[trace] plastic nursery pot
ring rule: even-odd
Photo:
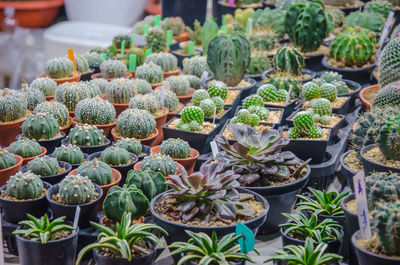
[[[348,236],[347,240],[349,255],[349,264],[353,265],[357,265],[358,264],[356,255],[354,249],[353,245],[351,243],[351,239],[352,235],[359,229],[358,215],[350,211],[346,208],[347,203],[355,199],[355,195],[354,194],[350,194],[343,198],[341,202],[341,206],[344,212],[345,216],[345,227],[344,225],[345,232]]]
[[[308,74],[310,76],[307,78],[303,78],[305,79],[297,80],[301,83],[305,83],[310,81],[315,78],[316,74],[314,71],[307,69],[302,69],[302,74],[304,75]],[[262,78],[265,80],[268,80],[270,75],[274,73],[276,69],[272,68],[270,69],[269,69],[262,74]]]
[[[112,128],[116,126],[116,119],[113,123],[107,124],[98,124],[93,126],[95,126],[99,129],[103,131],[103,135],[106,137],[108,137],[110,133]],[[78,123],[76,120],[76,117],[72,117],[74,118],[71,118],[71,121],[74,126],[78,125],[82,125],[82,123]]]
[[[107,138],[105,138],[105,143],[100,145],[90,146],[78,146],[84,154],[85,153],[89,155],[92,154],[96,152],[102,151],[108,147],[110,145],[111,141]],[[68,145],[69,143],[68,138],[66,138],[62,140],[62,144],[64,145]]]
[[[179,107],[178,107],[177,111],[173,112],[170,112],[168,113],[166,122],[170,121],[171,119],[175,117],[176,113],[178,113],[184,106],[183,104],[179,103]]]
[[[379,85],[371,85],[373,86],[369,86],[362,89],[361,90],[359,94],[359,97],[364,107],[368,109],[371,108],[372,104],[372,102],[368,101],[371,99],[367,98],[367,96],[368,94],[373,92],[376,91],[380,90],[380,89]]]
[[[357,257],[357,259],[360,265],[396,265],[400,264],[400,258],[396,258],[387,256],[378,255],[368,251],[358,246],[357,241],[357,240],[361,239],[360,231],[356,231],[353,235],[351,239],[352,244],[355,250]]]
[[[340,170],[341,174],[346,177],[348,185],[350,185],[349,186],[353,193],[354,192],[353,177],[358,173],[353,171],[345,165],[344,160],[346,157],[346,156],[355,151],[351,150],[349,150],[341,155],[340,160],[341,169]]]
[[[98,197],[94,200],[84,204],[80,204],[81,211],[80,212],[78,226],[81,228],[87,228],[91,226],[90,221],[97,222],[97,213],[98,205],[100,200],[103,195],[103,192],[99,185],[93,184],[97,193],[98,193]],[[52,195],[56,195],[58,193],[59,185],[60,184],[56,184],[49,189],[46,193],[46,198],[48,202],[53,213],[53,217],[55,218],[63,216],[66,216],[66,220],[70,221],[74,221],[76,208],[77,205],[73,205],[61,204],[56,202],[52,199]]]
[[[338,94],[339,97],[344,97],[348,96],[352,98],[350,100],[350,104],[349,108],[351,109],[355,106],[355,102],[358,97],[359,97],[359,93],[361,90],[361,86],[360,84],[356,82],[351,80],[343,79],[343,80],[349,88],[350,91],[351,92]]]
[[[165,79],[171,76],[176,76],[180,74],[181,73],[181,69],[178,67],[177,69],[169,72],[164,72],[163,75],[163,79]]]
[[[16,160],[16,164],[13,166],[5,169],[1,169],[0,172],[0,186],[2,186],[6,184],[10,177],[11,176],[17,173],[17,172],[21,167],[23,162],[23,158],[22,157],[18,155],[14,155],[14,156]]]
[[[42,157],[43,156],[47,153],[47,149],[45,147],[41,146],[41,154],[40,154],[36,156],[25,158],[21,158],[23,159],[22,166],[26,165],[29,162],[34,159],[38,157]],[[9,150],[8,146],[7,148],[4,148],[9,151],[8,148]]]
[[[42,180],[43,181],[47,182],[52,185],[54,185],[58,183],[62,180],[63,180],[65,176],[67,176],[72,169],[72,168],[71,164],[62,161],[58,161],[58,163],[60,167],[65,169],[65,172],[63,172],[59,174],[48,176],[40,176]],[[22,167],[21,167],[19,171],[22,172],[26,172],[27,170],[27,165],[26,165]]]
[[[21,126],[26,117],[23,118],[19,120],[10,122],[0,123],[0,136],[1,134],[0,141],[0,146],[8,146],[13,142],[14,142],[16,137],[21,133]]]
[[[159,131],[156,127],[152,135],[147,138],[141,139],[136,139],[140,141],[142,145],[145,145],[152,146],[152,145],[154,141],[157,137],[159,133]],[[113,138],[114,142],[116,142],[122,138],[116,131],[114,127],[111,131],[111,134]]]
[[[90,68],[90,71],[86,73],[81,73],[81,81],[89,81],[91,80],[91,76],[94,74],[95,70],[94,68]]]
[[[72,77],[62,78],[57,79],[53,79],[57,84],[58,85],[62,84],[66,82],[79,82],[81,78],[81,73],[77,71],[74,71]],[[47,77],[49,76],[45,73],[42,74],[37,77]]]
[[[129,108],[129,104],[128,103],[124,104],[120,103],[122,104],[114,103],[110,103],[114,106],[116,113],[116,117],[118,117],[120,113]]]
[[[390,171],[394,173],[400,173],[400,168],[397,168],[383,165],[371,160],[366,157],[365,158],[365,153],[378,146],[377,144],[374,144],[363,147],[360,153],[364,170],[365,176],[366,176],[375,171],[376,172],[388,172]]]
[[[111,81],[115,78],[103,78],[102,73],[100,72],[101,73],[93,74],[91,75],[91,79],[93,79],[102,78],[108,81]],[[124,76],[125,79],[130,79],[132,78],[132,74],[129,72],[127,72]]]
[[[269,109],[278,108],[282,108],[283,110],[282,121],[285,121],[292,113],[295,110],[296,106],[296,99],[293,99],[293,98],[284,105],[283,106],[274,104],[273,102],[264,102],[264,107],[266,107]]]
[[[66,126],[62,127],[60,127],[60,132],[62,132],[66,134],[64,135],[68,135],[70,130],[72,126],[71,117],[67,118],[69,119],[68,124]]]
[[[151,147],[142,144],[142,153],[141,155],[137,155],[138,159],[138,161],[144,160],[143,159],[144,157],[149,155],[150,153],[150,151]]]
[[[184,166],[189,175],[193,173],[196,162],[200,154],[199,153],[196,149],[192,148],[190,148],[190,154],[188,158],[182,159],[172,158],[174,161]],[[150,149],[150,153],[153,154],[160,153],[160,145],[156,146],[155,146]]]
[[[71,231],[72,233],[68,237],[56,240],[49,241],[45,244],[43,244],[39,241],[33,241],[25,238],[19,235],[16,235],[16,239],[18,248],[19,256],[19,261],[21,265],[55,265],[53,264],[62,265],[73,265],[75,261],[76,252],[78,239],[78,231]],[[69,222],[65,223],[69,225],[73,224]]]
[[[93,255],[96,265],[150,265],[154,264],[155,254],[156,252],[156,248],[153,243],[153,250],[147,255],[139,257],[132,257],[131,261],[126,260],[128,259],[118,258],[113,258],[109,256],[105,256],[100,254],[99,249],[97,248],[93,250]]]
[[[62,141],[65,139],[65,134],[64,132],[60,132],[61,136],[57,138],[45,140],[37,140],[37,141],[39,144],[47,149],[47,153],[51,154],[52,153],[54,152],[55,148],[61,146]],[[16,140],[20,140],[23,135],[21,134],[16,137]]]
[[[235,224],[231,225],[221,226],[197,226],[184,224],[170,221],[164,218],[157,213],[154,208],[157,203],[161,200],[163,195],[170,191],[166,191],[156,196],[150,203],[150,208],[152,216],[152,220],[155,224],[160,226],[166,230],[170,234],[166,238],[167,243],[176,242],[180,241],[185,243],[189,239],[188,235],[183,231],[188,230],[196,233],[199,232],[203,232],[210,236],[214,230],[219,238],[227,234],[235,232],[236,226]],[[266,210],[260,215],[252,219],[242,222],[252,230],[256,236],[257,231],[262,224],[266,221],[268,212],[270,207],[268,202],[263,197],[256,193],[242,188],[238,188],[238,191],[242,193],[249,193],[253,195],[255,199],[263,204]]]
[[[163,17],[168,17],[181,16],[185,24],[192,27],[196,18],[202,25],[205,21],[207,8],[207,0],[190,1],[182,0],[163,0],[162,5],[162,11]]]
[[[230,91],[231,89],[235,90],[239,90],[241,91],[240,95],[240,99],[243,99],[248,96],[252,94],[256,93],[257,87],[257,82],[253,78],[247,77],[245,76],[242,81],[244,80],[251,83],[249,85],[245,87],[229,87]],[[203,87],[208,88],[208,83],[214,79],[213,77],[209,77],[207,78],[202,80],[201,83]]]
[[[310,54],[304,54],[305,60],[305,66],[306,68],[316,72],[324,70],[324,68],[322,64],[321,65],[321,60],[324,56],[324,53],[322,52],[318,53]]]
[[[138,159],[136,155],[132,153],[130,153],[131,159],[132,161],[129,163],[124,165],[120,165],[116,166],[110,165],[109,166],[116,170],[121,174],[121,178],[119,182],[120,187],[121,186],[125,183],[128,171],[131,170],[134,164],[137,163]],[[88,160],[91,161],[95,159],[100,158],[101,152],[97,152],[90,155],[89,154]]]
[[[230,117],[231,117],[233,113],[233,109],[231,107],[225,106],[224,107],[224,111],[225,111],[222,116],[217,118],[216,116],[215,121],[215,123],[224,124],[225,124],[226,120]],[[212,123],[214,120],[212,117],[205,117],[204,120]],[[179,118],[181,117],[181,113],[182,109],[176,113],[175,116]]]
[[[101,211],[102,209],[102,204],[110,188],[119,184],[121,180],[121,173],[117,170],[113,168],[112,169],[113,181],[109,184],[100,186],[103,192],[103,194],[100,199],[98,205],[98,210]],[[76,169],[74,169],[67,175],[76,175]]]

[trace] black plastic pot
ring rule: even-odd
[[[257,89],[257,81],[252,78],[245,76],[243,79],[252,83],[251,84],[247,87],[243,87],[241,88],[235,87],[229,89],[236,90],[241,90],[240,97],[241,100],[250,95],[256,93]],[[208,89],[208,84],[211,80],[215,80],[214,79],[213,77],[209,77],[205,79],[203,79],[201,83],[204,88]]]
[[[73,265],[75,260],[78,236],[78,231],[73,231],[71,235],[66,238],[56,240],[52,241],[48,241],[46,244],[42,244],[41,242],[29,240],[24,238],[19,235],[16,235],[16,239],[18,248],[19,256],[19,264],[24,265]]]
[[[135,154],[131,153],[130,152],[131,158],[132,159],[134,159],[134,161],[128,164],[119,166],[113,166],[111,165],[109,166],[117,170],[121,173],[121,180],[119,184],[119,186],[121,186],[122,187],[125,182],[127,175],[128,171],[132,169],[134,164],[138,161],[138,157]],[[92,154],[88,157],[88,161],[92,161],[93,159],[100,158],[100,156],[102,152],[97,152]]]
[[[4,219],[4,212],[2,216],[1,215],[2,221],[2,228],[1,226],[2,232],[3,240],[6,244],[7,249],[9,253],[13,255],[18,256],[18,253],[16,239],[15,235],[13,233],[18,227],[19,225],[8,222]]]
[[[66,176],[67,176],[72,169],[72,165],[68,163],[60,161],[58,161],[59,166],[66,169],[66,171],[62,173],[50,176],[40,176],[42,180],[52,185],[54,185],[60,182]],[[20,172],[26,172],[27,170],[27,164],[19,169]]]
[[[358,98],[359,93],[361,89],[362,88],[360,84],[354,81],[345,79],[341,79],[344,80],[342,81],[346,83],[350,90],[350,91],[351,92],[338,94],[339,97],[344,97],[348,96],[351,97],[349,107],[351,110],[355,106],[355,102]]]
[[[352,152],[356,152],[353,150],[349,150],[341,155],[340,159],[341,171],[340,171],[342,175],[346,177],[348,185],[350,185],[349,186],[353,193],[354,191],[353,178],[356,173],[358,172],[355,172],[348,168],[346,166],[344,163],[344,158],[349,154]]]
[[[61,136],[61,137],[53,139],[37,141],[39,144],[47,149],[47,154],[50,154],[54,152],[55,148],[61,146],[62,141],[64,140],[66,135],[65,134],[64,132],[60,132]],[[16,137],[16,140],[18,140],[22,138],[22,134],[21,134]]]
[[[227,234],[235,232],[236,225],[217,226],[213,227],[201,226],[197,226],[187,225],[167,220],[160,216],[154,209],[155,204],[159,201],[162,200],[162,196],[169,191],[166,191],[156,196],[150,203],[150,208],[152,216],[152,220],[155,224],[160,226],[166,230],[170,234],[166,238],[167,243],[178,242],[178,241],[185,242],[189,239],[188,235],[183,231],[188,230],[196,233],[199,232],[203,232],[210,236],[215,231],[219,238]],[[267,218],[267,214],[269,210],[269,203],[261,196],[254,192],[241,188],[237,189],[243,193],[249,193],[253,194],[258,201],[262,203],[265,207],[265,212],[258,216],[250,220],[244,222],[245,225],[252,229],[255,235],[256,235],[259,227],[265,222]]]
[[[308,74],[311,76],[308,78],[303,79],[301,80],[297,80],[301,83],[305,83],[310,81],[315,78],[316,74],[314,71],[307,69],[303,69],[302,72],[302,74]],[[274,73],[275,69],[274,68],[270,68],[262,74],[262,78],[265,80],[267,80],[269,75]]]
[[[338,8],[344,12],[346,16],[350,14],[352,12],[357,11],[363,8],[364,5],[359,5],[361,6],[353,7],[340,7]]]
[[[100,73],[100,67],[90,67],[94,69],[94,72],[91,74],[95,74]]]
[[[111,141],[107,138],[105,138],[105,143],[101,145],[91,146],[78,146],[82,151],[84,153],[89,154],[87,155],[93,154],[93,153],[102,151],[108,147],[110,145]],[[62,144],[64,145],[68,145],[69,143],[68,138],[66,138],[62,140]]]
[[[355,250],[359,264],[366,265],[399,265],[400,263],[400,258],[396,258],[385,256],[378,255],[359,247],[357,243],[357,240],[361,238],[360,231],[357,231],[357,232],[353,234],[352,239],[351,237],[352,244]]]
[[[228,106],[224,106],[225,113],[219,118],[215,118],[215,123],[222,124],[224,124],[228,118],[232,115],[232,108]],[[205,117],[205,121],[213,123],[213,118],[207,117]],[[183,109],[182,109],[174,115],[179,118],[182,116],[180,114]]]
[[[143,160],[144,157],[150,154],[150,149],[152,148],[146,145],[142,145],[142,153],[146,154],[145,155],[137,156],[138,160],[139,161]]]
[[[400,173],[400,168],[396,168],[387,166],[380,164],[368,159],[364,156],[365,153],[374,148],[377,147],[377,144],[373,144],[367,146],[363,148],[362,149],[360,153],[364,169],[364,172],[366,176],[375,171],[378,172],[388,172],[390,171],[394,173]]]
[[[284,121],[283,116],[285,109],[280,107],[268,107],[266,108],[270,111],[282,111],[282,113],[279,119],[279,122],[277,123],[271,123],[263,121],[260,121],[260,124],[265,125],[269,125],[274,126],[283,124]],[[241,106],[237,108],[235,114],[232,116],[236,116],[238,112],[242,109],[242,106]]]
[[[347,99],[340,107],[336,108],[332,108],[332,113],[337,114],[345,115],[349,112],[351,101],[351,97],[347,97]],[[297,108],[301,108],[302,106],[306,101],[304,98],[297,106]]]
[[[347,238],[348,252],[349,254],[348,259],[349,265],[358,265],[358,263],[354,248],[352,244],[351,243],[351,238],[354,233],[358,230],[359,230],[359,224],[357,215],[352,212],[351,212],[346,208],[346,204],[350,201],[355,199],[355,195],[354,194],[350,194],[343,198],[341,202],[341,206],[345,214],[345,232],[348,236]]]
[[[128,259],[118,258],[118,259],[107,256],[102,255],[100,254],[98,249],[94,249],[93,251],[93,255],[96,265],[150,265],[154,264],[154,262],[156,250],[155,245],[153,251],[149,254],[145,256],[139,257],[133,257],[131,261],[126,260]]]
[[[182,17],[183,21],[184,21],[185,25],[192,27],[195,20],[196,19],[203,25],[205,21],[206,16],[207,4],[207,0],[188,1],[186,0],[162,0],[162,12],[163,18],[168,17],[173,17],[178,16]]]
[[[79,205],[81,209],[79,217],[79,221],[78,226],[81,228],[86,228],[91,226],[90,221],[96,222],[97,218],[97,213],[98,205],[99,201],[103,194],[102,190],[97,184],[93,184],[98,195],[97,199],[93,201],[83,204]],[[66,216],[66,220],[70,221],[74,221],[76,209],[76,205],[66,205],[60,204],[56,202],[51,199],[52,195],[57,194],[59,188],[59,184],[56,184],[49,189],[46,194],[46,198],[48,202],[53,213],[53,217],[55,218],[63,216]]]
[[[322,57],[323,59],[324,53],[320,52],[322,53],[312,54],[304,54],[305,60],[305,66],[306,68],[316,72],[321,71],[324,69],[323,64],[322,66],[321,61]]]
[[[30,214],[38,218],[42,216],[46,213],[48,208],[48,204],[45,196],[30,200],[23,200],[19,201],[7,200],[0,197],[0,205],[2,209],[4,215],[4,219],[8,222],[18,224],[20,221],[27,220],[27,214]],[[51,186],[48,182],[43,182],[44,188],[48,190]],[[0,192],[7,190],[7,185],[5,185],[0,188]]]
[[[283,108],[284,110],[283,114],[282,121],[285,121],[287,117],[289,117],[292,113],[296,107],[296,99],[291,99],[286,105],[282,106],[275,105],[271,103],[265,103],[264,101],[264,106],[268,108]]]
[[[211,150],[209,144],[220,130],[220,124],[215,123],[215,127],[209,134],[197,133],[199,132],[184,131],[167,127],[177,118],[173,118],[162,127],[164,136],[164,139],[173,138],[180,138],[188,142],[191,147],[199,151],[201,154],[209,152]]]
[[[95,69],[94,68],[90,68],[90,72],[82,74],[81,77],[80,81],[89,81],[91,80],[91,76],[95,73]]]

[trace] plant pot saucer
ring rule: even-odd
[[[110,133],[111,129],[116,126],[116,119],[113,123],[107,124],[95,124],[94,126],[99,129],[102,130],[104,136],[107,137]],[[78,123],[76,120],[76,117],[72,117],[74,118],[71,118],[71,121],[74,126],[74,127],[78,125],[83,125],[82,123]]]
[[[159,131],[156,127],[154,131],[153,130],[154,135],[146,138],[140,139],[136,139],[142,143],[140,144],[151,146],[158,135],[159,133]],[[123,138],[123,137],[119,135],[116,131],[116,127],[114,127],[113,129],[112,127],[111,134],[112,136],[114,141],[116,142],[121,139]]]
[[[378,85],[373,85],[366,87],[360,90],[359,97],[364,107],[368,109],[371,108],[373,102],[368,101],[368,98],[367,100],[366,95],[368,92],[376,90],[376,91],[380,90],[380,86]]]
[[[181,159],[177,158],[172,158],[174,161],[183,166],[184,166],[189,175],[193,173],[195,164],[200,154],[199,153],[196,149],[192,148],[190,148],[190,153],[188,158]],[[160,145],[156,145],[158,146],[155,146],[150,149],[150,153],[153,154],[160,153]]]
[[[373,172],[387,172],[400,173],[400,168],[398,168],[387,166],[371,160],[366,157],[365,153],[379,146],[376,144],[372,144],[362,148],[360,153],[364,170],[364,172],[366,176]]]
[[[116,78],[105,78],[103,77],[101,72],[96,74],[91,75],[91,79],[93,79],[102,78],[110,82],[111,81]],[[123,78],[127,79],[131,79],[132,78],[132,74],[129,72],[127,72],[124,76]]]
[[[6,184],[10,177],[11,176],[16,174],[17,172],[21,167],[23,162],[23,158],[21,156],[13,154],[16,160],[16,164],[13,166],[5,169],[1,169],[0,172],[0,186],[2,186]]]
[[[61,78],[57,79],[53,79],[57,84],[58,85],[62,84],[66,82],[79,82],[81,78],[81,73],[75,70],[72,76],[73,77]],[[39,79],[41,77],[47,77],[49,76],[45,73],[38,75]]]
[[[46,155],[47,151],[47,149],[45,147],[41,146],[40,145],[41,149],[41,153],[38,155],[31,157],[23,158],[22,166],[26,165],[29,162],[34,159],[38,157],[42,157],[42,156]],[[4,149],[10,152],[9,149],[9,147],[5,148]]]

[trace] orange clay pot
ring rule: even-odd
[[[21,134],[21,128],[20,128],[23,122],[28,115],[24,116],[26,117],[20,119],[16,121],[0,123],[0,146],[8,146],[13,142],[15,141],[17,135]]]
[[[170,112],[168,113],[167,122],[173,118],[174,118],[176,113],[180,111],[184,106],[183,104],[179,103],[179,107],[177,111],[173,112]]]
[[[182,69],[178,68],[176,70],[168,72],[164,72],[163,75],[163,79],[165,79],[171,76],[176,76],[180,74],[181,70]]]
[[[160,131],[156,128],[154,131],[155,135],[152,136],[147,138],[141,139],[136,139],[141,142],[141,144],[149,146],[153,146],[154,145],[153,143],[157,136],[158,136],[159,132]],[[117,134],[115,130],[117,128],[113,127],[115,128],[112,128],[111,133],[112,136],[114,141],[116,142],[121,139],[124,138]]]
[[[191,35],[187,32],[186,31],[182,32],[179,36],[175,36],[174,39],[179,41],[181,42],[185,42],[185,41],[189,40],[190,36]]]
[[[181,164],[185,168],[189,175],[193,173],[196,162],[200,154],[199,153],[196,149],[192,148],[190,148],[190,155],[189,157],[184,159],[180,159],[172,158],[173,160],[179,164]],[[160,145],[156,145],[158,146],[155,146],[150,149],[150,153],[153,154],[160,153]]]
[[[110,133],[112,128],[116,126],[116,119],[114,122],[110,124],[98,125],[93,125],[95,126],[99,129],[103,131],[103,135],[107,138]],[[74,127],[77,125],[82,125],[82,123],[79,123],[76,121],[76,117],[74,117],[70,119]]]
[[[23,158],[21,156],[15,155],[14,156],[16,159],[16,165],[12,166],[12,167],[0,170],[0,186],[2,186],[6,184],[10,177],[11,176],[17,173],[17,172],[21,167],[23,162]]]
[[[22,158],[23,160],[21,167],[22,166],[23,166],[27,164],[32,160],[38,157],[42,157],[43,156],[47,153],[47,149],[45,147],[41,146],[41,154],[40,154],[36,156],[26,158]],[[7,148],[3,148],[6,150],[10,149],[9,148],[8,146]]]
[[[373,86],[369,86],[362,89],[359,94],[359,97],[363,105],[364,106],[368,109],[371,108],[372,104],[372,102],[367,101],[367,99],[363,96],[369,91],[374,90],[378,90],[380,89],[379,85],[371,85]]]
[[[129,108],[129,104],[128,103],[126,104],[111,103],[114,107],[116,112],[116,116],[118,117],[120,113]]]
[[[77,71],[74,71],[73,76],[71,77],[57,79],[53,79],[57,84],[58,85],[62,84],[66,82],[79,82],[81,78],[81,73]],[[41,74],[37,77],[47,77],[49,76],[45,73]]]
[[[54,96],[47,96],[45,97],[46,101],[54,101]]]

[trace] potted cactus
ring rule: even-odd
[[[144,170],[129,170],[126,185],[130,187],[134,186],[143,192],[143,193],[147,198],[150,202],[155,196],[167,190],[167,186],[165,183],[166,179],[160,172],[156,172],[149,169]]]
[[[122,138],[114,143],[114,146],[122,148],[126,150],[131,153],[135,154],[138,158],[139,162],[141,160],[150,153],[150,147],[143,145],[137,140],[133,138]]]
[[[76,54],[74,54],[74,58],[77,70],[77,71],[81,73],[81,81],[87,81],[91,80],[91,77],[95,70],[89,66],[89,63],[86,57],[82,55]]]
[[[146,46],[149,50],[150,48],[152,52],[158,53],[156,52],[162,52],[166,51],[166,39],[165,32],[160,28],[151,27],[148,31],[147,37],[146,35],[145,38],[146,42]]]
[[[49,101],[53,100],[54,98],[55,91],[57,87],[57,83],[52,79],[47,77],[40,77],[42,78],[37,78],[32,81],[29,86],[29,87],[40,90],[45,96],[46,100]]]
[[[348,14],[353,11],[358,10],[364,6],[364,1],[356,0],[323,0],[324,3],[329,7],[335,7],[340,9],[346,13],[347,14]]]
[[[196,77],[201,78],[204,72],[208,72],[208,68],[207,61],[206,57],[194,56],[195,57],[188,58],[183,60],[183,72],[184,74],[198,76]]]
[[[57,84],[58,85],[62,84],[66,82],[76,82],[80,81],[81,77],[81,73],[77,71],[74,71],[74,65],[72,61],[66,57],[60,57],[58,58],[54,58],[48,61],[45,66],[45,73],[39,75],[39,79],[41,77],[48,77],[54,80]]]
[[[384,88],[389,84],[394,82],[400,80],[400,76],[398,72],[400,66],[394,58],[394,53],[397,52],[400,46],[400,38],[394,38],[385,46],[380,54],[380,60],[378,61],[379,77],[379,84],[380,88]],[[398,35],[395,36],[398,37]]]
[[[112,79],[119,78],[126,78],[128,79],[132,77],[132,75],[128,70],[127,66],[122,62],[116,59],[110,59],[106,60],[102,63],[101,64],[99,68],[101,73],[93,74],[90,79],[103,78],[107,80],[107,81],[111,81]]]
[[[214,80],[214,81],[209,82],[207,87],[202,81],[202,86],[206,88],[210,98],[219,97],[223,99],[225,107],[231,107],[233,111],[235,109],[239,106],[239,105],[241,97],[242,98],[244,98],[244,96],[242,97],[242,91],[239,89],[229,89],[227,85],[223,82]]]
[[[153,89],[157,87],[162,85],[162,81],[163,79],[164,73],[161,67],[153,62],[148,62],[150,63],[145,63],[137,68],[135,74],[135,78],[147,80],[151,85]]]
[[[22,165],[23,159],[21,156],[13,154],[5,149],[0,149],[0,185],[3,186],[9,180],[10,176],[14,175],[19,169]]]
[[[230,6],[228,0],[218,0],[216,4],[219,6],[217,7],[219,11],[217,15],[217,17],[221,17],[222,15],[227,14],[233,15],[237,13],[238,12],[237,10],[243,11],[251,9],[252,11],[263,8],[263,1],[257,0],[235,0],[233,6]]]
[[[12,143],[7,149],[10,152],[23,158],[23,161],[22,166],[26,165],[29,161],[33,160],[34,158],[43,156],[47,153],[47,149],[45,147],[41,146],[35,141],[27,139],[23,140],[19,140]]]
[[[176,56],[170,53],[164,52],[160,52],[158,53],[153,53],[146,57],[145,62],[147,64],[151,63],[151,62],[161,67],[161,68],[163,72],[163,77],[164,79],[169,77],[170,76],[174,76],[179,75],[179,74],[181,70],[178,66],[178,60]]]
[[[134,170],[144,170],[148,169],[157,172],[161,173],[164,177],[168,178],[169,175],[178,174],[180,174],[178,167],[179,164],[172,159],[169,155],[159,154],[161,153],[157,153],[155,154],[151,154],[143,158],[143,160],[134,165]]]
[[[128,108],[129,104],[130,98],[134,97],[137,91],[136,90],[135,81],[123,78],[116,78],[111,80],[105,90],[105,94],[108,100],[114,106],[116,113],[117,118],[121,112]]]
[[[43,113],[52,115],[57,121],[60,127],[60,132],[62,132],[66,134],[68,134],[72,124],[69,117],[69,112],[67,107],[62,103],[54,101],[46,101],[48,102],[39,103],[41,104],[37,105],[33,112],[33,114]]]
[[[19,91],[26,100],[28,105],[28,109],[29,111],[33,111],[36,106],[41,103],[46,101],[44,94],[39,90],[34,88],[29,87],[25,80],[22,80],[22,83],[21,88]]]
[[[74,115],[74,110],[78,102],[86,98],[90,98],[86,84],[82,82],[68,82],[66,83],[61,84],[63,85],[58,86],[55,92],[55,101],[63,104],[68,108],[69,114],[72,118]]]
[[[99,70],[100,65],[104,62],[104,58],[101,54],[94,52],[89,52],[85,54],[84,57],[88,62],[89,67],[94,69],[94,72],[91,74],[96,74],[100,72],[100,68]]]
[[[39,175],[29,172],[24,173],[19,172],[10,177],[10,178],[6,185],[2,186],[0,189],[0,199],[5,221],[15,224],[26,219],[26,215],[29,214],[40,217],[46,213],[48,208],[45,196],[46,191],[52,186],[48,183],[42,181]]]
[[[195,90],[191,85],[191,84],[187,76],[174,76],[168,77],[165,81],[165,85],[163,86],[167,85],[170,90],[176,94],[181,104],[185,105],[190,101]]]
[[[183,42],[185,43],[181,43],[180,48],[173,51],[172,52],[173,55],[177,57],[179,67],[183,67],[183,62],[187,59],[188,59],[201,56],[201,51],[198,50],[193,47],[193,50],[192,55],[190,51],[191,47],[189,42]]]
[[[176,16],[178,17],[169,17],[164,19],[161,26],[164,31],[171,30],[172,30],[174,39],[180,42],[184,42],[188,40],[190,36],[188,32],[185,31],[185,25],[182,19],[183,18]]]
[[[254,79],[259,82],[262,78],[262,74],[266,69],[270,69],[271,68],[271,64],[268,52],[260,50],[253,50],[252,48],[251,52],[251,56],[249,65],[247,69],[246,70],[246,76]]]
[[[180,103],[178,98],[176,94],[169,89],[164,89],[164,107],[168,108],[169,112],[167,116],[167,121],[171,120],[179,110],[180,110],[185,106],[181,103]],[[161,97],[161,89],[157,88],[155,91],[156,95],[159,97]]]
[[[86,161],[87,155],[88,154],[84,154],[78,146],[70,144],[66,145],[60,145],[62,146],[56,148],[54,152],[50,155],[55,158],[59,161],[65,162],[71,164],[72,168],[72,169],[76,169],[81,164]]]
[[[344,27],[346,28],[350,27],[355,28],[353,27],[359,26],[367,29],[374,32],[379,35],[383,29],[385,24],[386,20],[383,15],[383,14],[376,12],[371,12],[367,10],[361,11],[360,10],[352,12],[345,18],[344,23]],[[370,22],[373,21],[373,23]]]

